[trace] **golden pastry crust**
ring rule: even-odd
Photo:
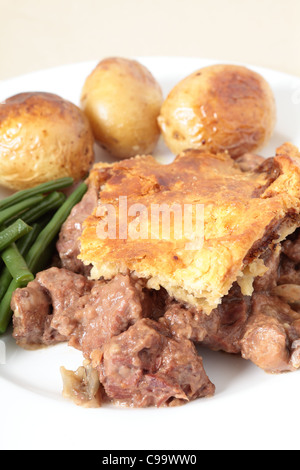
[[[92,277],[110,279],[118,273],[130,272],[146,280],[148,287],[158,289],[162,286],[177,300],[201,308],[208,314],[219,304],[223,296],[227,294],[234,282],[243,278],[243,270],[248,277],[251,272],[255,275],[257,260],[269,244],[278,242],[280,238],[294,231],[300,211],[300,160],[294,147],[287,146],[273,159],[267,160],[256,172],[243,172],[227,153],[215,155],[195,150],[184,151],[171,165],[161,165],[152,156],[142,156],[111,165],[96,164],[91,174],[92,179],[101,173],[100,209],[108,204],[115,209],[117,216],[117,230],[120,226],[119,209],[120,197],[127,197],[128,208],[135,204],[143,204],[151,214],[152,204],[182,204],[204,204],[204,242],[202,248],[195,246],[193,250],[187,249],[188,243],[195,241],[193,232],[184,233],[180,239],[173,231],[175,218],[171,218],[171,232],[169,237],[165,237],[161,233],[159,238],[138,239],[130,238],[100,239],[97,229],[105,216],[105,211],[98,210],[87,219],[81,240],[81,259],[87,264],[93,264]],[[148,216],[148,235],[153,234],[154,228]],[[133,215],[127,222],[139,223],[139,219]],[[103,174],[107,180],[103,184]]]

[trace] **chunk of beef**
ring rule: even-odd
[[[263,276],[256,278],[254,284],[254,293],[251,298],[242,296],[237,284],[232,288],[228,296],[224,297],[221,305],[211,313],[208,317],[201,312],[172,303],[167,310],[162,322],[167,325],[176,337],[183,337],[202,344],[214,350],[221,350],[231,353],[241,353],[245,359],[249,359],[255,364],[268,372],[277,373],[294,370],[300,368],[300,313],[294,304],[300,305],[300,287],[295,285],[285,285],[277,286],[281,255],[279,249],[274,250],[268,249],[264,260],[268,270]]]
[[[300,263],[300,230],[297,230],[295,234],[290,238],[283,243],[283,247],[282,250],[285,255],[293,262],[296,264]]]
[[[179,338],[185,338],[197,343],[203,342],[207,335],[208,323],[215,324],[215,316],[213,311],[209,317],[201,312],[203,311],[198,311],[180,304],[174,301],[170,303],[163,318],[159,322],[169,328],[174,337]]]
[[[14,313],[13,318],[14,328],[13,335],[17,342],[22,346],[39,345],[48,345],[63,341],[67,341],[68,337],[64,332],[59,332],[52,324],[54,318],[68,308],[76,303],[80,297],[89,292],[93,283],[83,276],[71,272],[64,269],[52,268],[37,274],[36,279],[25,288],[16,290],[13,295],[11,305]]]
[[[13,335],[18,344],[23,346],[47,344],[52,344],[64,339],[53,332],[50,326],[52,316],[51,313],[51,299],[41,287],[37,281],[32,281],[26,288],[16,290],[13,296],[11,306],[14,313],[13,319],[14,329]]]
[[[84,276],[74,273],[65,269],[53,268],[37,273],[36,280],[39,284],[48,294],[50,296],[53,309],[53,312],[57,315],[61,313],[66,309],[76,304],[77,300],[82,296],[89,293],[94,283],[90,281]]]
[[[282,251],[280,263],[279,278],[277,283],[280,285],[285,284],[295,284],[300,285],[300,229],[297,229],[295,233],[290,236],[282,245]]]
[[[144,317],[148,317],[152,319],[157,321],[164,316],[166,309],[170,302],[170,298],[168,292],[163,288],[158,289],[160,290],[148,289],[144,287],[143,289],[144,299],[145,297],[144,305],[145,313]]]
[[[282,254],[280,264],[280,274],[278,280],[278,285],[287,284],[295,284],[300,285],[300,270],[298,265],[287,257],[286,255]]]
[[[150,313],[149,309],[152,304],[142,286],[128,277],[119,275],[109,282],[99,281],[89,281],[86,277],[64,269],[52,268],[38,274],[35,281],[26,288],[17,290],[13,295],[12,306],[14,313],[14,337],[21,345],[42,344],[53,344],[60,341],[69,341],[70,345],[79,349],[88,357],[93,350],[99,348],[113,336],[120,334],[139,319]]]
[[[249,314],[249,299],[241,294],[239,286],[235,283],[228,296],[224,297],[221,305],[208,316],[202,312],[194,309],[186,308],[175,302],[170,305],[166,312],[162,322],[167,325],[176,337],[183,337],[204,345],[213,350],[222,350],[229,353],[240,353],[240,343]]]
[[[214,314],[216,322],[208,324],[207,335],[204,340],[203,344],[213,350],[221,350],[232,354],[236,354],[240,352],[240,341],[243,336],[246,322],[247,322],[250,312],[249,303],[249,298],[242,296],[238,289],[235,286],[231,291],[229,295],[224,298],[222,303],[216,310]]]
[[[252,298],[252,314],[247,324],[245,332],[241,342],[242,355],[245,359],[249,359],[258,366],[268,372],[277,373],[295,370],[300,367],[300,314],[292,310],[287,303],[283,302],[277,297],[264,294],[254,294]]]
[[[214,386],[209,380],[203,368],[202,359],[198,356],[194,346],[190,341],[183,339],[173,339],[166,327],[150,319],[141,319],[125,332],[106,343],[101,350],[95,350],[92,354],[92,364],[99,372],[101,382],[108,397],[138,407],[172,405],[191,400],[199,397],[212,396],[215,390]]]
[[[53,318],[52,325],[55,328],[61,333],[69,337],[69,344],[74,347],[82,351],[88,359],[93,349],[98,349],[113,337],[125,331],[145,314],[143,307],[143,302],[145,299],[142,289],[127,276],[118,275],[111,281],[106,283],[99,281],[94,283],[90,291],[86,294],[82,296],[74,303],[68,306]]]
[[[83,223],[89,215],[91,215],[93,211],[97,206],[98,200],[98,191],[96,186],[90,185],[88,190],[79,204],[74,207],[70,215],[66,221],[62,226],[57,244],[57,248],[61,261],[62,267],[76,273],[87,275],[91,268],[86,266],[78,258],[80,251],[80,241],[79,239],[82,233],[83,227]]]
[[[254,290],[257,292],[270,292],[277,286],[279,274],[279,270],[281,257],[281,248],[280,246],[276,248],[268,248],[262,257],[264,264],[268,269],[264,275],[256,277],[253,284]]]

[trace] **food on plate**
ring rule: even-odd
[[[83,363],[76,372],[61,367],[64,396],[85,407],[99,407],[107,403],[137,407],[180,405],[199,398],[212,397],[216,391],[197,349],[198,344],[215,351],[239,355],[269,373],[291,372],[300,368],[300,151],[290,143],[283,144],[272,158],[264,159],[256,152],[273,133],[276,114],[274,96],[269,86],[261,76],[244,67],[222,65],[201,69],[178,84],[170,94],[161,109],[162,93],[160,87],[148,70],[138,62],[119,58],[102,60],[87,80],[82,93],[82,110],[54,95],[28,92],[8,99],[0,110],[3,133],[0,137],[0,165],[10,153],[10,163],[20,158],[18,178],[5,170],[0,177],[8,187],[9,175],[22,190],[0,201],[0,334],[5,332],[12,318],[14,339],[23,349],[66,343],[82,353]],[[122,162],[94,164],[86,181],[78,185],[68,198],[61,190],[84,178],[94,158],[91,126],[98,141]],[[178,155],[172,163],[163,165],[150,155],[159,137],[158,121],[168,146]],[[56,174],[70,176],[48,182]],[[43,172],[50,178],[37,179]],[[61,173],[61,164],[70,172]]]
[[[144,281],[147,288],[166,291],[175,304],[169,303],[165,320],[175,335],[181,330],[181,336],[209,345],[214,349],[224,349],[229,352],[241,353],[266,370],[273,372],[298,369],[299,339],[298,325],[300,318],[295,305],[283,304],[285,298],[272,290],[283,282],[277,270],[285,270],[286,258],[283,252],[287,244],[292,244],[299,225],[300,197],[299,186],[300,178],[298,149],[287,143],[277,150],[277,155],[257,166],[257,157],[253,156],[254,165],[250,165],[250,156],[246,157],[251,170],[239,167],[226,153],[217,155],[191,150],[184,152],[171,165],[163,166],[150,157],[142,157],[109,166],[97,164],[93,171],[107,177],[106,183],[101,182],[100,207],[87,219],[81,241],[80,259],[92,267],[90,277],[110,279],[119,274],[129,273]],[[98,227],[106,212],[100,210],[101,206],[113,206],[118,216],[119,196],[126,196],[128,206],[142,203],[151,213],[151,204],[163,205],[167,200],[170,206],[177,200],[183,204],[196,201],[205,205],[204,232],[204,244],[198,249],[186,250],[187,237],[131,239],[107,238],[99,239]],[[282,355],[267,357],[259,333],[258,320],[262,320],[274,338],[274,343]],[[252,349],[256,340],[261,348],[260,358]],[[147,222],[148,235],[154,233],[149,218]],[[276,332],[282,332],[279,343]],[[272,340],[267,347],[271,350]]]
[[[300,270],[299,244],[300,240],[300,152],[288,142],[278,149],[275,157],[260,162],[256,154],[234,162],[227,153],[217,154],[195,150],[184,151],[171,165],[161,165],[150,156],[136,158],[112,164],[96,163],[88,179],[88,190],[62,227],[57,246],[61,264],[40,272],[27,287],[15,291],[12,300],[14,329],[13,335],[19,346],[28,347],[66,342],[83,353],[84,363],[75,373],[62,368],[65,396],[84,406],[99,406],[108,402],[138,407],[153,406],[174,406],[202,397],[211,397],[216,390],[204,369],[202,360],[195,348],[198,343],[211,349],[240,355],[270,373],[294,371],[300,368]],[[130,227],[141,224],[141,204],[150,212],[151,206],[159,205],[165,215],[167,203],[171,208],[178,201],[182,204],[204,204],[204,239],[201,247],[192,230],[175,237],[175,230],[167,237],[163,231],[156,231],[151,218],[146,219],[147,236],[134,237]],[[137,210],[128,212],[127,236],[101,237],[99,228],[108,211],[114,209],[116,226],[122,229],[120,204],[127,196],[127,209],[135,205]],[[175,225],[175,217],[170,219],[171,230]]]
[[[75,206],[67,220],[63,225],[60,232],[57,244],[57,248],[60,255],[61,265],[63,268],[76,273],[89,275],[90,267],[83,264],[81,260],[77,259],[80,253],[80,238],[82,231],[82,225],[85,220],[93,211],[97,207],[98,201],[98,191],[99,189],[98,182],[93,182],[90,177],[89,187],[87,192],[83,197],[81,202]]]
[[[61,374],[63,378],[63,394],[64,398],[72,399],[76,405],[91,408],[98,408],[102,403],[102,391],[96,369],[92,368],[88,361],[85,361],[83,366],[78,368],[77,372],[70,371],[61,366]]]
[[[62,225],[70,214],[74,205],[78,204],[87,190],[86,183],[80,184],[68,198],[56,189],[63,189],[73,184],[73,178],[67,177],[51,182],[42,184],[37,187],[19,192],[1,201],[0,217],[1,223],[7,226],[0,233],[0,255],[5,266],[1,266],[0,279],[0,333],[4,333],[9,325],[12,315],[11,304],[12,296],[16,289],[26,287],[29,283],[34,281],[34,277],[37,272],[46,268],[53,255],[53,245]],[[35,317],[35,312],[31,310],[31,316]]]
[[[7,227],[0,232],[0,251],[2,251],[9,247],[9,246],[17,240],[25,235],[26,235],[31,231],[31,227],[24,222],[23,220],[19,219],[18,220]]]
[[[227,294],[234,281],[238,278],[245,291],[251,274],[265,270],[260,257],[265,248],[264,242],[259,245],[260,240],[269,240],[275,230],[283,233],[296,218],[299,202],[298,198],[300,174],[297,164],[299,156],[292,159],[287,153],[290,149],[282,148],[283,154],[267,160],[254,172],[242,172],[236,163],[226,154],[213,154],[196,150],[185,151],[169,165],[163,165],[149,155],[109,165],[100,163],[95,165],[92,174],[99,172],[101,184],[97,211],[87,219],[81,241],[81,252],[79,258],[88,265],[92,265],[91,275],[93,279],[110,279],[118,273],[133,272],[140,278],[145,280],[150,288],[158,289],[161,285],[173,298],[201,308],[208,314],[218,306],[223,296]],[[165,202],[170,208],[177,202],[183,207],[188,204],[204,205],[205,212],[204,225],[204,244],[193,248],[195,228],[176,237],[172,224],[167,238],[160,229],[155,235],[155,220],[151,218],[153,206],[161,207]],[[130,236],[130,229],[139,221],[140,213],[133,213],[128,222],[128,237],[100,237],[101,223],[106,220],[106,206],[114,208],[117,218],[116,226],[123,222],[118,220],[120,203],[120,197],[127,200],[127,207],[142,204],[146,210],[146,234],[141,237]]]
[[[69,177],[61,178],[56,180],[41,184],[32,188],[19,191],[14,193],[10,196],[0,200],[0,210],[2,211],[5,209],[15,205],[35,196],[41,196],[39,195],[50,193],[58,190],[67,188],[71,186],[74,182],[73,178]]]
[[[129,400],[135,407],[158,406],[167,405],[172,406],[198,398],[214,396],[215,388],[207,376],[203,368],[202,360],[198,355],[195,347],[191,341],[180,338],[173,338],[168,328],[161,324],[150,319],[145,318],[138,321],[125,332],[107,342],[101,351],[95,351],[91,354],[92,365],[99,373],[100,381],[109,397],[119,400]]]
[[[121,159],[133,157],[139,154],[150,153],[155,149],[160,133],[157,121],[163,99],[162,92],[160,86],[148,69],[137,61],[121,58],[108,58],[101,61],[87,79],[82,90],[81,105],[90,122],[97,141],[115,157]]]
[[[261,75],[245,67],[233,65],[213,65],[196,71],[184,79],[173,88],[164,102],[158,120],[164,139],[167,145],[175,155],[189,148],[200,149],[214,153],[228,151],[232,158],[237,158],[246,153],[255,152],[266,144],[274,131],[276,119],[276,108],[274,96],[271,87]]]
[[[119,275],[109,282],[88,280],[85,276],[62,269],[52,268],[37,275],[36,280],[30,283],[27,288],[17,290],[13,297],[12,308],[17,313],[14,317],[14,337],[20,346],[50,345],[69,340],[70,345],[82,351],[88,364],[98,371],[99,386],[94,389],[101,404],[104,394],[107,400],[121,400],[126,404],[140,407],[154,405],[161,406],[165,404],[173,405],[201,397],[212,396],[215,388],[205,373],[202,362],[192,342],[183,338],[173,338],[168,328],[156,321],[143,317],[152,314],[157,307],[150,292],[144,291],[141,285],[128,277]],[[78,375],[83,375],[85,381],[90,376],[94,385],[95,378],[88,374],[81,374],[82,368],[71,379],[72,373],[63,371],[65,393],[78,401],[78,389],[91,388],[89,383],[78,384]],[[83,405],[88,406],[96,397],[88,394],[89,400],[85,399]],[[99,387],[104,388],[102,393],[98,395]]]
[[[88,121],[82,110],[73,104],[54,94],[37,92],[33,93],[23,93],[7,99],[0,106],[0,184],[8,188],[19,190],[30,188],[36,185],[62,177],[71,177],[76,181],[80,181],[88,172],[94,160],[94,138]]]

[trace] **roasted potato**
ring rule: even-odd
[[[269,139],[273,133],[276,119],[276,109],[274,95],[269,85],[262,76],[242,66],[228,65],[215,65],[198,70],[177,84],[163,103],[158,121],[165,141],[167,145],[175,155],[188,148],[194,148],[206,150],[215,153],[222,152],[227,150],[234,159],[248,152],[254,152],[261,148]]]
[[[0,104],[0,184],[11,189],[18,190],[29,188],[41,183],[61,177],[70,176],[77,182],[85,176],[94,160],[94,138],[88,120],[80,108],[56,95],[45,93],[23,93],[12,97]]]
[[[163,100],[163,96],[160,86],[147,68],[136,61],[122,58],[107,58],[99,63],[87,79],[82,90],[81,105],[91,124],[96,140],[117,159],[122,159],[136,156],[138,154],[146,154],[152,152],[158,140],[160,133],[157,120]]]

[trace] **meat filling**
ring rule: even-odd
[[[202,313],[173,302],[169,306],[164,317],[161,321],[169,327],[175,337],[183,337],[204,345],[214,350],[222,350],[229,353],[241,354],[245,359],[249,359],[255,364],[269,373],[277,373],[297,370],[300,366],[300,279],[293,273],[299,273],[300,255],[300,229],[284,243],[282,248],[268,249],[264,254],[264,262],[268,270],[264,275],[255,279],[254,284],[254,294],[250,297],[243,296],[237,284],[233,286],[228,296],[224,298],[222,304],[208,317]]]
[[[197,311],[181,305],[175,302],[171,302],[161,322],[169,327],[175,337],[184,337],[196,343],[201,343],[213,350],[222,350],[228,353],[240,353],[240,340],[243,334],[245,325],[249,315],[249,299],[241,294],[239,286],[235,284],[228,295],[223,300],[222,304],[208,316],[200,311]]]
[[[76,303],[68,307],[60,314],[54,316],[52,324],[58,331],[66,335],[69,339],[69,344],[74,347],[82,351],[88,360],[92,351],[100,348],[114,336],[118,335],[125,331],[138,320],[142,318],[146,311],[143,307],[145,300],[145,296],[142,290],[127,276],[118,275],[111,281],[107,283],[99,281],[94,283],[90,291],[86,294],[80,297]]]
[[[14,337],[20,345],[42,344],[49,345],[61,341],[69,341],[70,345],[82,351],[87,360],[100,354],[104,362],[97,365],[100,380],[108,397],[112,400],[126,400],[135,406],[143,406],[173,404],[213,394],[214,388],[204,370],[201,358],[197,354],[192,342],[185,339],[174,339],[168,329],[154,320],[145,320],[143,316],[152,315],[156,318],[162,311],[166,296],[165,292],[161,292],[161,299],[157,294],[146,290],[141,282],[135,281],[128,276],[119,275],[109,282],[100,281],[92,282],[83,276],[63,269],[52,268],[37,275],[36,280],[25,289],[20,289],[15,292],[12,305],[14,312]],[[99,402],[99,387],[95,387],[95,377],[89,368],[79,368],[76,374],[63,369],[64,387],[64,395],[73,397],[75,403],[87,406],[96,406]]]
[[[264,294],[254,294],[252,298],[252,313],[246,325],[244,334],[241,340],[241,351],[242,355],[245,359],[249,359],[267,372],[276,373],[291,371],[298,369],[300,365],[300,315],[292,310],[287,303],[283,302],[277,297]]]
[[[132,325],[148,311],[146,307],[147,298],[142,287],[135,283],[127,276],[119,275],[110,282],[96,281],[89,281],[86,277],[64,269],[52,268],[38,274],[33,282],[29,284],[27,288],[17,290],[14,294],[12,301],[12,306],[14,313],[14,330],[13,335],[19,344],[24,345],[41,344],[48,345],[63,341],[69,341],[70,345],[80,349],[87,358],[93,349],[99,348],[113,336],[120,334]]]
[[[184,339],[174,339],[167,328],[150,319],[144,319],[139,321],[122,334],[113,338],[100,350],[92,352],[92,362],[99,372],[100,380],[104,387],[106,394],[111,398],[138,407],[153,406],[174,405],[194,399],[213,395],[215,388],[208,378],[203,367],[202,360],[198,355],[192,342]]]
[[[87,192],[80,203],[75,206],[67,220],[62,227],[57,244],[57,249],[61,262],[62,267],[76,273],[88,275],[91,268],[86,266],[78,258],[80,251],[80,245],[79,238],[82,232],[82,225],[88,216],[92,214],[93,210],[97,207],[98,199],[98,194],[97,187],[91,184]]]
[[[135,406],[160,406],[181,403],[200,397],[213,395],[214,389],[204,370],[201,358],[197,354],[193,343],[200,343],[211,349],[241,355],[266,371],[276,373],[297,370],[300,366],[300,282],[294,273],[298,273],[300,261],[300,229],[278,248],[265,250],[263,260],[268,270],[264,275],[255,279],[253,297],[244,296],[237,282],[220,305],[210,316],[180,304],[168,297],[165,291],[148,291],[139,280],[120,275],[108,282],[100,281],[90,281],[84,276],[64,269],[52,268],[37,275],[35,280],[24,289],[19,289],[14,293],[12,304],[14,315],[14,337],[21,346],[50,345],[64,341],[83,352],[85,359],[91,360],[106,394],[110,400],[123,402]],[[99,403],[94,396],[90,397],[84,390],[89,390],[88,378],[96,375],[84,373],[79,368],[80,373],[73,373],[74,380],[70,381],[70,372],[64,374],[66,384],[64,388],[70,390],[70,383],[74,383],[75,403]],[[84,378],[84,384],[78,384],[80,376]]]
[[[80,249],[79,240],[83,222],[96,206],[98,197],[96,186],[91,185],[82,202],[75,207],[62,229],[57,246],[62,268],[52,268],[37,275],[35,280],[26,287],[15,292],[12,301],[14,330],[13,335],[20,346],[49,345],[68,341],[69,345],[81,350],[88,365],[73,372],[63,370],[65,396],[72,397],[76,403],[86,406],[99,406],[103,399],[104,392],[110,400],[137,407],[173,405],[183,403],[196,398],[213,395],[214,387],[205,373],[201,359],[197,354],[194,343],[202,344],[213,350],[220,350],[233,354],[240,354],[268,372],[277,373],[299,369],[300,363],[300,228],[277,248],[267,248],[261,256],[268,271],[254,280],[252,297],[243,295],[240,287],[236,282],[221,304],[209,317],[202,312],[179,303],[168,297],[166,290],[154,291],[146,289],[142,281],[120,274],[110,281],[90,281],[87,277],[90,270],[77,259]],[[261,163],[261,158],[246,155],[239,163],[245,171],[256,171]]]
[[[62,328],[60,331],[51,324],[56,317],[61,315],[67,307],[74,305],[81,296],[90,291],[92,283],[85,277],[71,272],[64,269],[52,268],[38,274],[33,282],[29,283],[27,287],[22,289],[17,289],[14,293],[11,306],[14,313],[13,320],[14,327],[13,336],[19,344],[23,346],[44,345],[52,345],[58,342],[67,341],[68,338]]]

